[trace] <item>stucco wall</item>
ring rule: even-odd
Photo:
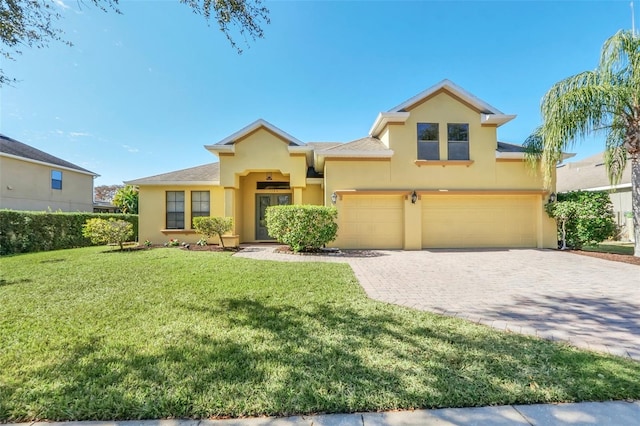
[[[461,101],[444,92],[436,95],[410,109],[410,116],[404,124],[390,124],[382,132],[379,138],[395,152],[390,160],[355,160],[349,161],[328,158],[325,162],[325,197],[329,198],[333,191],[354,189],[361,190],[446,190],[450,191],[461,190],[543,190],[543,178],[541,173],[523,161],[502,161],[496,159],[497,131],[496,126],[481,126],[480,113]],[[472,164],[439,162],[427,164],[417,164],[417,123],[439,123],[440,160],[447,160],[447,123],[469,123],[469,156]],[[547,216],[543,208],[547,196],[541,194],[532,197],[531,205],[535,210],[534,214],[537,239],[536,245],[540,247],[557,247],[555,222]],[[405,248],[421,248],[421,242],[415,236],[421,234],[422,224],[419,215],[412,214],[412,210],[405,205],[405,230],[410,228],[413,232],[405,232]],[[348,214],[342,210],[346,203],[337,202],[339,214]],[[424,201],[418,200],[418,208]],[[359,203],[366,204],[366,200]]]
[[[139,242],[148,240],[155,244],[163,244],[173,237],[193,244],[201,237],[192,230],[191,221],[191,191],[210,191],[210,216],[224,216],[224,189],[218,186],[175,186],[140,186],[139,199]],[[166,191],[185,191],[185,230],[166,230]],[[211,243],[217,243],[216,239],[212,239]]]
[[[37,211],[44,211],[50,209],[54,211],[60,210],[70,212],[80,211],[87,212],[93,212],[93,176],[91,175],[57,167],[44,165],[22,160],[0,156],[0,208],[5,209]],[[62,189],[52,189],[51,180],[51,173],[53,169],[62,172]]]

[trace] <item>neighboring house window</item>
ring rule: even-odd
[[[185,195],[184,191],[166,191],[166,229],[184,229],[184,205]]]
[[[440,160],[439,151],[439,127],[438,123],[417,123],[418,147],[418,160]]]
[[[52,170],[51,173],[51,188],[54,189],[58,190],[62,190],[62,171]]]
[[[193,226],[193,218],[202,216],[206,217],[210,216],[210,191],[191,191],[191,201],[192,209],[191,207],[192,224]]]
[[[465,123],[448,123],[448,160],[469,160],[469,125]]]

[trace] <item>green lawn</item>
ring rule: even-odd
[[[640,398],[640,362],[580,351],[565,345],[500,332],[467,322],[368,300],[347,265],[311,263],[273,263],[234,258],[228,253],[191,252],[170,248],[118,253],[97,247],[0,258],[0,421],[132,419],[272,415],[571,401]]]
[[[598,252],[620,254],[627,255],[634,255],[634,243],[616,242],[606,242],[593,246],[586,246],[582,249],[586,251]]]

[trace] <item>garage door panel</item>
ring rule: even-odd
[[[348,248],[402,248],[403,242],[404,225],[403,220],[403,198],[396,196],[373,196],[369,197],[363,196],[355,196],[351,197],[345,196],[342,201],[339,216],[338,243],[341,247]]]
[[[503,247],[535,247],[537,243],[535,197],[526,196],[518,197],[506,197],[483,196],[471,197],[441,196],[437,197],[423,197],[422,206],[422,243],[424,248]]]

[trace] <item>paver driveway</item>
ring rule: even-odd
[[[413,251],[372,251],[369,256],[297,256],[273,253],[274,246],[251,246],[235,255],[267,260],[348,262],[368,295],[373,299],[463,318],[501,329],[568,342],[579,347],[630,357],[640,361],[640,267],[633,265],[551,250],[445,250]]]

